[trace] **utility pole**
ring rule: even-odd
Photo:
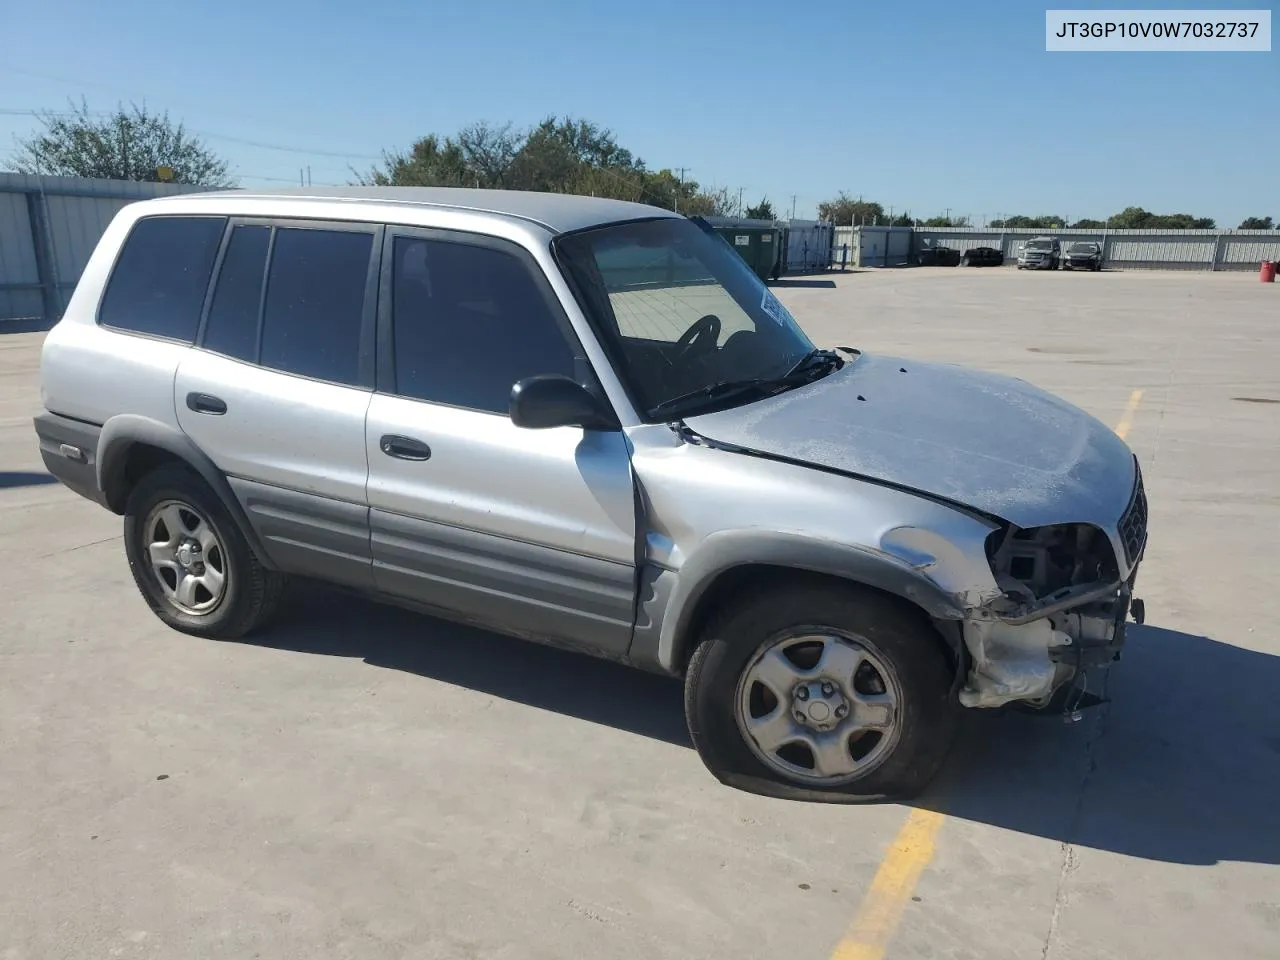
[[[679,201],[683,192],[684,180],[684,175],[687,168],[681,167],[679,170],[679,189],[675,198],[674,212],[679,213]]]
[[[306,170],[307,185],[309,188],[312,184],[311,169],[308,164]]]
[[[797,195],[793,194],[792,198],[791,213],[791,219],[794,220],[795,218],[795,212]]]
[[[743,215],[743,200],[744,188],[740,186],[739,194],[738,215],[740,219]]]
[[[949,208],[945,208],[945,215],[947,222],[947,226],[951,226],[950,210],[951,208],[947,207]]]

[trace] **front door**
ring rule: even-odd
[[[622,432],[563,428],[532,430],[515,427],[508,414],[511,386],[526,376],[559,372],[593,384],[593,374],[559,304],[535,260],[518,245],[494,237],[389,227],[383,251],[378,383],[368,411],[366,442],[370,470],[368,492],[375,581],[380,589],[519,636],[570,643],[606,654],[625,654],[634,620],[636,564],[635,496],[627,442]]]

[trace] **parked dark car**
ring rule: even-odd
[[[920,249],[916,256],[917,265],[924,266],[956,266],[960,264],[962,259],[960,251],[944,246],[930,246]]]
[[[1102,252],[1101,245],[1096,242],[1074,242],[1069,245],[1063,260],[1063,269],[1070,270],[1076,269],[1098,271],[1102,269]]]
[[[1004,262],[1004,255],[1001,249],[983,246],[965,250],[960,261],[960,266],[1001,266]]]

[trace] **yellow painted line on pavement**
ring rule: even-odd
[[[934,856],[936,837],[945,820],[945,815],[932,810],[914,809],[896,836],[878,869],[869,890],[845,935],[832,953],[831,960],[883,960],[888,945],[923,872]],[[1125,438],[1132,427],[1134,415],[1144,393],[1141,388],[1132,392],[1115,432],[1121,439]]]
[[[1122,439],[1126,437],[1132,426],[1134,415],[1145,391],[1141,389],[1136,389],[1132,392],[1121,419],[1114,432]]]
[[[880,960],[923,871],[933,857],[936,836],[945,819],[943,814],[930,810],[914,809],[903,825],[878,869],[867,894],[845,936],[833,951],[832,960]]]

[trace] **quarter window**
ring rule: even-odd
[[[211,272],[226,220],[218,217],[149,217],[137,221],[125,242],[106,288],[99,310],[99,322],[111,327],[190,343],[194,341]]]
[[[359,380],[361,332],[373,237],[368,232],[280,228],[276,229],[264,307],[260,364],[277,370],[337,383],[356,384]]]
[[[518,255],[489,246],[402,236],[394,239],[392,315],[396,392],[402,396],[508,415],[512,388],[520,379],[541,374],[559,374],[579,378],[585,376],[585,361],[580,361],[548,292]]]

